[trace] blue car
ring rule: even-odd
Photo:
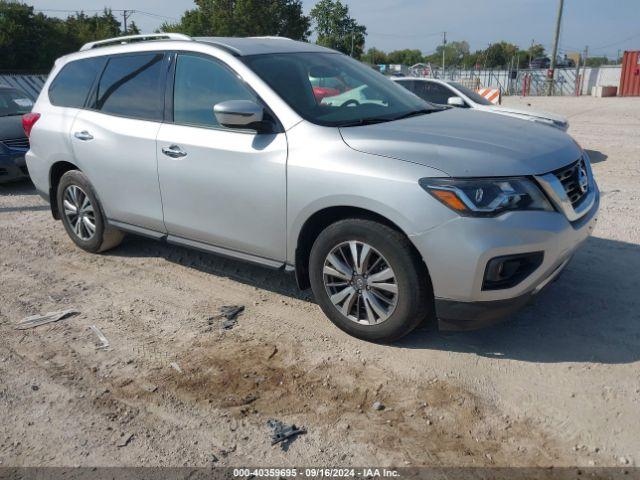
[[[25,154],[29,148],[29,142],[22,125],[22,115],[31,111],[33,103],[25,94],[12,87],[0,86],[0,183],[22,179],[28,177],[28,172],[25,161]]]

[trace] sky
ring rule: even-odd
[[[420,49],[426,54],[433,52],[442,41],[442,32],[447,31],[447,40],[467,40],[472,50],[485,48],[492,42],[505,40],[526,48],[534,41],[543,44],[550,52],[559,0],[342,0],[349,6],[352,17],[367,27],[366,48],[375,47],[386,51],[405,48]],[[559,53],[567,53],[584,49],[588,44],[590,56],[606,55],[614,59],[619,50],[640,50],[640,0],[565,0]],[[152,32],[165,20],[173,21],[178,19],[184,11],[195,6],[191,0],[25,0],[31,5],[49,15],[63,17],[77,10],[89,11],[109,7],[114,10],[133,9],[138,11],[131,17],[145,33]],[[305,13],[309,12],[317,0],[303,0]]]

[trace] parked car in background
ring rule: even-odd
[[[565,55],[563,58],[559,58],[556,63],[556,67],[561,68],[572,68],[576,66],[575,62],[573,59],[569,58]]]
[[[559,275],[594,227],[600,198],[587,153],[564,132],[495,115],[434,106],[352,58],[317,45],[280,38],[192,38],[174,33],[113,39],[86,45],[79,52],[59,58],[32,111],[23,120],[32,141],[26,160],[37,191],[50,201],[52,212],[78,247],[94,254],[117,246],[124,231],[293,272],[301,289],[311,287],[319,306],[338,327],[357,337],[374,341],[392,341],[409,332],[426,319],[447,328],[472,328],[491,323],[522,306]],[[314,93],[313,79],[349,79],[349,91],[319,100]]]
[[[546,57],[541,57],[533,59],[532,59],[529,64],[529,68],[534,69],[546,69],[550,68],[551,61],[550,58]]]
[[[569,126],[568,120],[563,116],[547,112],[534,110],[496,105],[472,90],[457,82],[440,80],[436,79],[404,77],[391,79],[398,83],[424,100],[439,105],[446,105],[463,108],[467,108],[528,120],[555,127],[566,132]]]
[[[31,111],[33,103],[25,94],[14,88],[0,85],[0,183],[17,180],[28,177],[28,173],[25,161],[25,154],[30,146],[22,124],[22,115]]]
[[[313,89],[314,96],[318,102],[322,101],[325,97],[334,97],[350,90],[351,88],[348,82],[349,78],[344,78],[337,72],[318,71],[311,72],[309,79]]]

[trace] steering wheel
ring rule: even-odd
[[[354,99],[349,99],[342,104],[341,103],[340,108],[346,107],[351,105],[355,106],[359,106],[360,104],[360,102],[358,100]]]

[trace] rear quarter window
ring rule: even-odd
[[[64,107],[79,108],[83,107],[90,90],[97,76],[102,69],[106,60],[103,56],[78,60],[69,63],[64,66],[52,82],[48,91],[49,100],[53,105]]]

